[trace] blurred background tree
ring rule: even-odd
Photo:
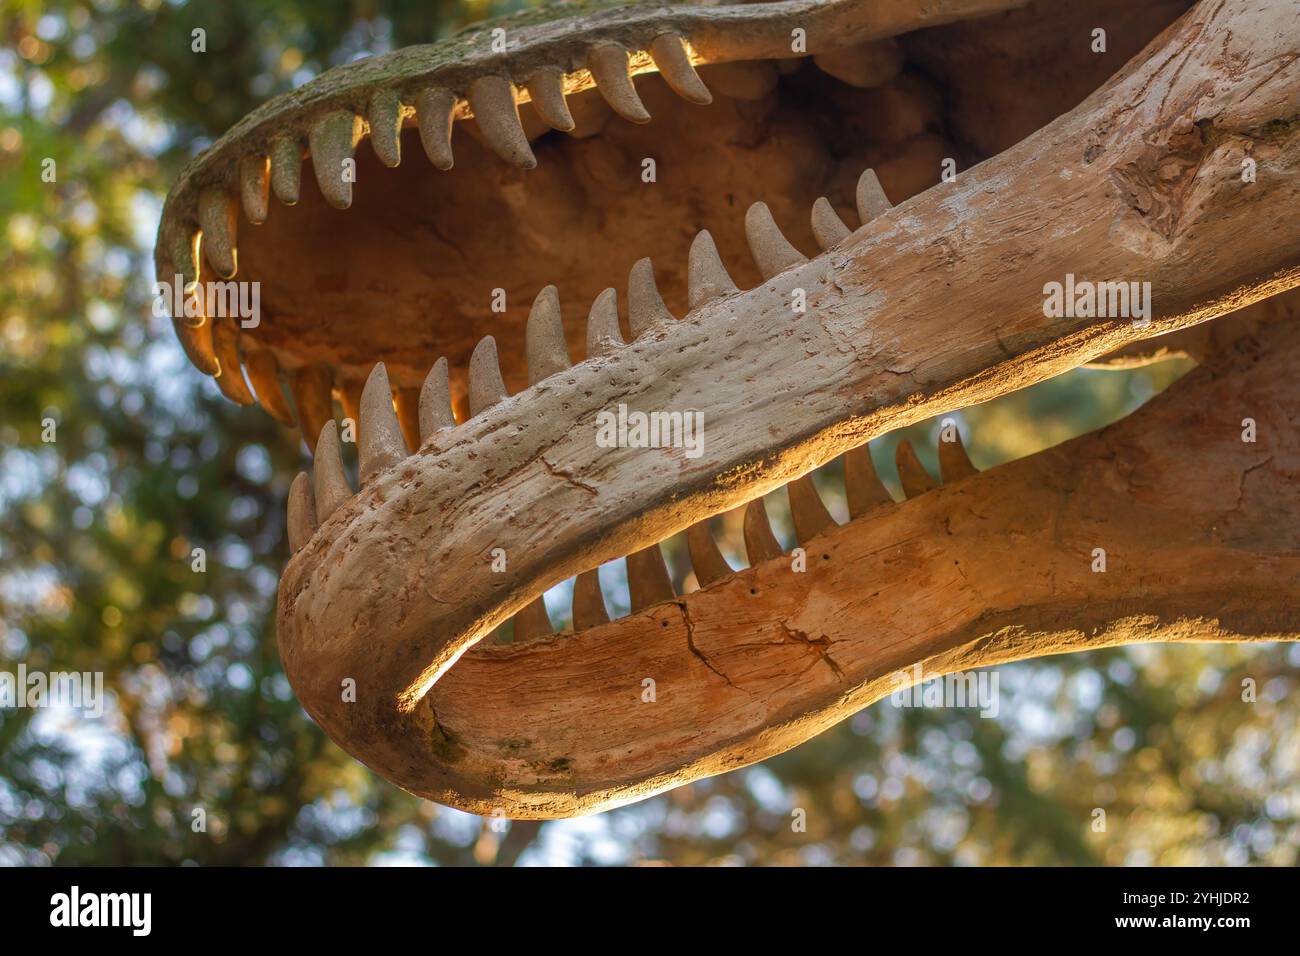
[[[7,1],[0,19],[0,530],[0,669],[102,671],[111,702],[100,721],[62,710],[0,709],[0,864],[584,863],[789,864],[872,863],[1295,863],[1300,842],[1300,747],[1297,743],[1296,649],[1283,646],[1139,647],[1002,667],[999,716],[984,720],[975,710],[899,709],[886,700],[782,757],[597,817],[543,824],[498,824],[415,799],[377,778],[331,744],[301,712],[280,669],[274,638],[275,585],[286,557],[283,501],[306,452],[258,409],[237,409],[185,361],[168,322],[151,317],[152,243],[163,195],[181,165],[255,105],[340,62],[437,37],[524,3],[390,0]],[[1122,416],[1186,370],[1172,363],[1129,373],[1081,371],[956,416],[981,468],[1035,451]],[[897,440],[909,437],[934,471],[935,422],[882,438],[872,446],[887,477]],[[732,563],[744,563],[734,517],[717,520]],[[783,492],[768,500],[779,535],[793,543]],[[693,587],[679,540],[667,549],[679,586]],[[821,478],[833,513],[846,516],[833,466]],[[613,600],[626,608],[625,584],[613,564],[603,572]],[[191,53],[193,28],[206,30],[207,54]],[[1242,679],[1255,681],[1257,701],[1242,701]],[[1095,808],[1107,811],[1106,831],[1094,831]],[[564,619],[564,595],[557,588],[552,615]]]

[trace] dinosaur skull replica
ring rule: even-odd
[[[473,812],[548,819],[607,808],[781,753],[890,692],[895,674],[919,664],[930,674],[1135,641],[1289,639],[1299,632],[1300,331],[1287,293],[1300,279],[1300,22],[1286,0],[821,0],[767,3],[562,3],[332,70],[254,112],[185,168],[165,207],[156,254],[159,279],[198,283],[197,305],[174,319],[187,355],[232,398],[298,427],[316,457],[287,502],[292,556],[279,583],[278,638],[285,669],[303,706],[341,747],[405,790]],[[895,504],[876,479],[865,443],[889,430],[1001,395],[1088,362],[1130,360],[1190,348],[1203,365],[1123,422],[1030,457],[978,474],[957,443],[940,443],[941,488],[902,445],[898,465],[907,500]],[[698,447],[604,447],[597,422],[616,409],[700,413],[705,437]],[[1076,281],[1150,282],[1150,321],[1079,308],[1048,316],[1044,288]],[[260,283],[261,323],[249,328],[205,305],[205,284],[234,277]],[[791,574],[760,497],[786,484],[807,572]],[[850,523],[837,525],[814,490],[809,472],[843,454]],[[742,506],[749,568],[734,571],[720,553],[706,519]],[[633,613],[610,621],[594,568],[625,555]],[[699,591],[676,595],[657,543],[685,529]],[[574,577],[573,633],[553,634],[541,593]],[[334,401],[357,427],[358,490],[343,468]],[[483,641],[513,617],[514,643]],[[1096,546],[1110,555],[1109,574],[1091,573]],[[645,677],[658,684],[653,707],[640,699]],[[1259,440],[1242,442],[1242,418],[1253,418]]]

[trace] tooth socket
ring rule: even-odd
[[[270,176],[271,188],[278,200],[287,205],[295,205],[299,200],[301,187],[302,145],[296,138],[281,136],[272,141],[270,153]]]
[[[745,221],[746,237],[752,255],[762,277],[767,280],[793,266],[808,261],[784,236],[775,222],[766,203],[756,201],[747,211]]]
[[[295,554],[307,543],[315,532],[317,525],[315,499],[310,477],[304,472],[300,472],[295,478],[290,489],[287,506],[287,528],[290,553]]]
[[[522,169],[533,169],[537,164],[522,126],[511,82],[502,76],[485,76],[475,79],[470,85],[467,98],[480,131],[490,147],[505,161]]]
[[[656,544],[628,555],[626,559],[626,565],[631,606],[635,612],[656,603],[674,600],[676,596],[660,547]]]
[[[901,441],[896,450],[896,462],[900,481],[906,499],[911,499],[936,488],[938,484],[921,463],[909,442]]]
[[[346,162],[354,160],[356,145],[364,131],[361,117],[343,110],[328,114],[313,126],[309,135],[309,147],[316,179],[321,192],[328,203],[338,209],[347,209],[351,206],[353,189],[352,178],[346,174]]]
[[[811,213],[812,230],[820,248],[824,251],[840,243],[852,233],[824,196],[815,201]]]
[[[844,462],[845,485],[848,510],[851,518],[856,519],[878,505],[892,502],[893,500],[877,475],[868,445],[863,445],[849,451],[843,456]]]
[[[453,156],[451,147],[452,117],[457,98],[449,91],[440,87],[423,90],[416,98],[417,123],[423,149],[431,162],[437,169],[450,170],[453,166]]]
[[[573,595],[572,613],[574,630],[578,632],[606,623],[610,620],[601,590],[597,568],[578,574],[575,580]]]
[[[710,233],[705,229],[696,235],[690,249],[688,267],[688,293],[689,309],[693,311],[719,298],[737,292],[738,288],[724,266]]]
[[[701,587],[705,587],[733,573],[717,545],[707,520],[691,526],[687,531],[687,540],[688,550],[697,581]]]
[[[748,560],[752,566],[783,555],[783,551],[772,530],[763,499],[758,497],[746,505],[743,522],[743,534]]]
[[[629,55],[626,49],[616,43],[604,43],[593,48],[588,54],[588,67],[596,83],[597,89],[612,109],[620,116],[634,123],[648,123],[651,118],[637,94],[630,72]]]
[[[219,276],[224,279],[232,278],[237,272],[236,249],[237,208],[234,198],[223,189],[216,187],[210,187],[201,191],[198,202],[198,216],[202,233],[201,248],[205,258]]]
[[[321,366],[304,366],[291,375],[290,384],[303,437],[310,451],[315,454],[315,438],[334,416],[330,375],[327,369]]]
[[[555,67],[543,67],[531,74],[525,85],[536,113],[551,128],[565,132],[572,131],[576,126],[567,104],[563,90],[563,72]]]
[[[291,428],[296,424],[293,410],[286,398],[280,381],[278,365],[272,353],[266,350],[257,350],[248,354],[245,359],[246,372],[259,404],[273,419]]]
[[[213,321],[213,340],[214,352],[220,368],[215,380],[223,394],[233,402],[240,405],[251,405],[256,401],[244,379],[239,358],[239,329],[235,320],[227,317]]]
[[[368,107],[368,122],[372,147],[377,157],[384,166],[391,168],[397,167],[400,163],[400,137],[403,120],[401,98],[395,90],[381,90],[372,95]]]
[[[802,545],[836,525],[815,487],[812,476],[805,475],[789,483],[787,487],[789,502],[797,540]]]
[[[650,45],[649,51],[661,75],[670,88],[685,100],[699,105],[709,105],[712,101],[712,95],[692,65],[683,40],[674,34],[662,34],[654,39]]]
[[[950,442],[940,439],[938,446],[938,454],[942,484],[947,485],[979,473],[979,469],[974,466],[964,446],[960,433],[954,430],[954,440]]]
[[[259,154],[242,157],[239,164],[240,197],[246,218],[253,224],[261,224],[267,219],[269,205],[270,173],[270,159]]]

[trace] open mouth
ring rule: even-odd
[[[189,356],[229,397],[298,427],[316,459],[288,501],[292,557],[280,584],[279,639],[287,673],[307,711],[349,752],[410,791],[471,810],[541,818],[600,809],[781,752],[888,692],[888,675],[923,661],[932,672],[1076,648],[1071,633],[1111,642],[1277,631],[1277,602],[1298,582],[1291,525],[1256,521],[1243,506],[1279,514],[1300,454],[1239,447],[1190,425],[1172,399],[1102,433],[978,476],[957,439],[939,444],[943,489],[903,444],[897,464],[907,503],[895,505],[878,481],[865,443],[887,430],[993,397],[1126,348],[1143,356],[1162,347],[1142,344],[1294,286],[1298,227],[1282,211],[1297,192],[1293,78],[1294,38],[1244,3],[799,2],[580,6],[501,20],[437,46],[407,49],[340,68],[258,110],[190,165],[168,199],[157,246],[159,281],[257,283],[259,316],[184,314],[174,321]],[[1238,498],[1193,495],[1135,509],[1132,474],[1145,470],[1194,479],[1187,443],[1215,453]],[[1073,280],[1134,282],[1130,314],[1046,313],[1044,289]],[[1225,359],[1177,388],[1185,403],[1209,402],[1229,384],[1289,369],[1277,352]],[[1180,527],[1183,556],[1230,562],[1240,600],[1226,609],[1195,589],[1195,562],[1145,538]],[[771,530],[761,496],[785,485],[804,566],[795,571]],[[713,541],[709,518],[742,506],[749,568],[733,569]],[[819,497],[810,472],[842,456],[850,522],[839,527]],[[612,622],[595,568],[625,557],[632,614]],[[699,591],[675,594],[658,542],[683,531]],[[573,633],[554,634],[541,593],[571,578]],[[1279,394],[1253,417],[1287,428],[1296,400]],[[1122,553],[1132,574],[1096,576],[1093,549]],[[1242,158],[1269,165],[1271,182],[1240,190]],[[359,490],[352,489],[340,450],[355,439]],[[1102,535],[1095,515],[1123,512],[1125,526]],[[482,639],[513,619],[513,644]],[[1024,529],[1052,527],[1050,548]],[[1268,241],[1239,241],[1246,223]]]

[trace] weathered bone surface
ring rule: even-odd
[[[889,429],[1040,380],[1149,336],[1186,328],[1300,284],[1300,224],[1292,214],[1300,187],[1300,35],[1287,9],[1242,0],[1198,4],[1125,71],[1073,111],[1005,153],[889,211],[747,292],[737,292],[708,232],[691,248],[691,314],[622,346],[603,306],[595,357],[508,396],[492,349],[476,350],[469,385],[473,420],[426,435],[418,452],[372,474],[361,492],[335,508],[288,565],[280,589],[279,638],[287,672],[305,707],[343,747],[402,787],[468,809],[542,818],[598,809],[780,752],[879,696],[892,671],[922,661],[930,672],[1131,640],[1278,638],[1295,634],[1296,538],[1294,487],[1300,456],[1296,441],[1295,332],[1281,325],[1222,364],[1200,371],[1124,424],[1064,446],[809,538],[810,574],[792,577],[777,559],[580,635],[491,648],[474,644],[552,584],[623,554],[647,555],[662,538],[774,488]],[[595,414],[617,406],[703,409],[710,439],[696,460],[670,450],[596,448]],[[1042,288],[1068,274],[1151,281],[1156,317],[1145,328],[1120,320],[1044,318]],[[1269,444],[1244,445],[1227,396],[1248,402]],[[1037,550],[1004,509],[1015,507],[1054,532]],[[646,709],[638,695],[644,676],[674,688],[674,701]],[[1091,547],[1122,556],[1106,576],[1090,573]],[[771,550],[751,504],[745,537]],[[1253,158],[1269,175],[1244,183],[1241,159]],[[508,571],[489,573],[491,547],[510,555]],[[1186,492],[1151,495],[1151,474]],[[357,681],[357,702],[343,703],[339,683]],[[806,291],[808,314],[791,311],[794,290]],[[304,529],[305,487],[297,497],[295,526]],[[917,616],[918,600],[946,613]],[[655,578],[647,557],[639,579]]]

